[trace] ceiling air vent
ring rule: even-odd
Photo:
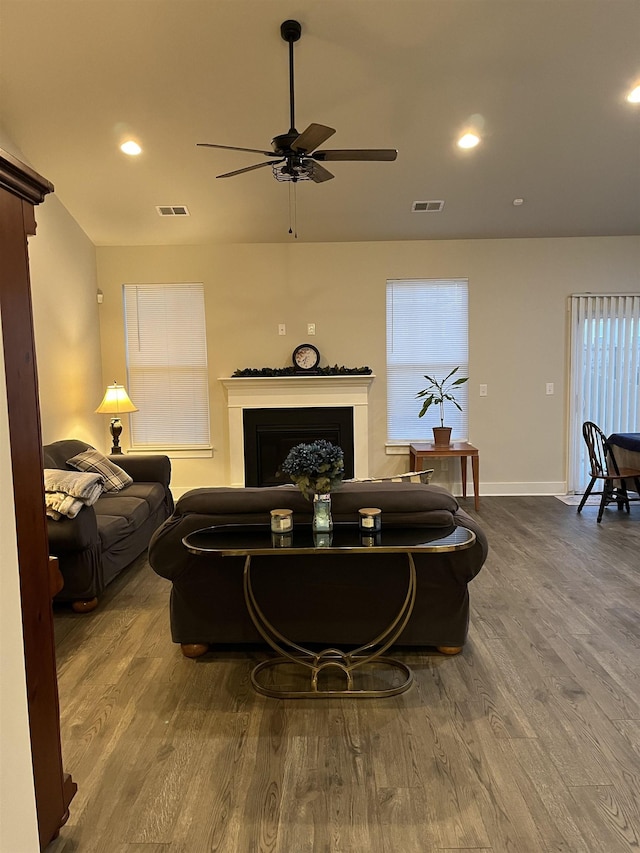
[[[175,205],[173,206],[156,206],[156,209],[160,217],[161,216],[190,216],[189,212],[186,206],[182,205]]]
[[[444,200],[428,200],[426,201],[414,201],[411,208],[412,212],[442,212],[444,205]]]

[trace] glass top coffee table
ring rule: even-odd
[[[476,541],[475,533],[463,527],[439,528],[384,528],[377,534],[363,534],[356,523],[337,523],[331,533],[315,533],[309,524],[296,524],[291,534],[272,533],[268,525],[218,525],[194,531],[182,540],[189,553],[211,559],[244,556],[243,588],[247,610],[257,630],[278,656],[259,663],[251,674],[252,685],[261,694],[276,698],[322,698],[342,696],[361,697],[384,697],[400,694],[412,686],[413,674],[406,664],[384,654],[398,639],[408,622],[415,604],[417,577],[413,553],[433,554],[470,548]],[[369,642],[352,650],[330,648],[314,651],[287,638],[268,620],[256,598],[251,580],[251,557],[294,557],[302,555],[343,555],[354,554],[398,553],[407,555],[407,588],[405,598],[393,619]],[[309,683],[300,689],[277,678],[277,671],[283,672],[285,667],[306,670]],[[327,684],[319,677],[337,672],[342,676],[342,686]]]

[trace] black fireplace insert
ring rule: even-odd
[[[270,486],[290,483],[289,478],[280,472],[280,467],[291,448],[298,444],[324,439],[341,447],[344,453],[345,478],[354,477],[354,435],[352,407],[305,407],[301,408],[245,409],[243,413],[245,478],[245,486]]]

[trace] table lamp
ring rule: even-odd
[[[114,415],[111,419],[110,427],[113,443],[111,450],[111,454],[121,454],[122,450],[119,444],[119,438],[122,431],[122,425],[119,415],[139,411],[129,397],[123,385],[119,385],[114,379],[114,384],[108,386],[103,399],[95,413]]]

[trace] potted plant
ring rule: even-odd
[[[444,427],[444,407],[445,401],[453,404],[461,411],[461,407],[452,392],[457,387],[468,381],[468,377],[453,378],[459,369],[458,365],[445,378],[440,381],[428,375],[423,376],[430,382],[428,386],[417,394],[415,398],[424,398],[421,409],[418,416],[422,418],[432,405],[438,405],[440,409],[440,427],[433,427],[434,443],[437,447],[450,446],[451,427]]]

